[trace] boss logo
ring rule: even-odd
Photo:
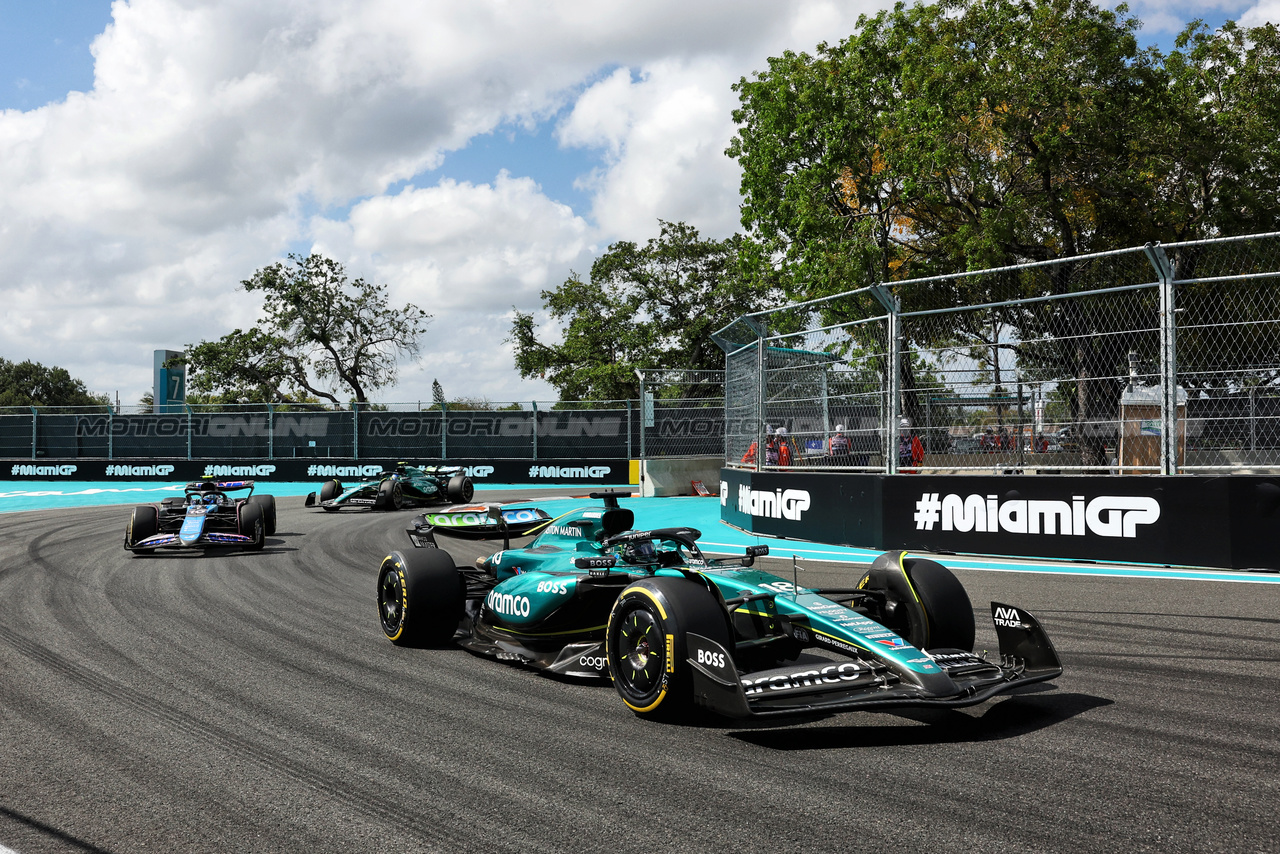
[[[551,593],[559,595],[563,595],[567,594],[568,581],[543,581],[538,583],[536,590],[540,593]]]
[[[718,652],[714,652],[701,649],[697,649],[697,663],[709,666],[723,669],[726,665],[725,654]]]

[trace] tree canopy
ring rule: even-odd
[[[538,339],[533,314],[516,311],[508,341],[515,346],[516,366],[522,376],[546,378],[566,401],[635,399],[640,395],[636,369],[723,370],[724,354],[712,340],[710,334],[742,314],[757,311],[777,295],[743,277],[739,266],[740,236],[719,240],[701,238],[696,228],[686,224],[660,221],[660,235],[641,246],[628,240],[613,244],[592,265],[589,283],[575,273],[556,289],[541,292],[545,307],[553,319],[564,323],[563,341],[555,345]]]
[[[1082,0],[942,0],[861,17],[856,34],[835,45],[819,44],[814,55],[789,52],[770,60],[768,69],[738,83],[737,133],[727,153],[742,164],[743,223],[765,251],[791,269],[792,296],[807,297],[895,279],[1064,257],[1145,243],[1274,230],[1280,222],[1280,141],[1274,131],[1280,112],[1280,38],[1274,25],[1245,30],[1229,23],[1217,33],[1194,21],[1169,57],[1137,45],[1138,20]]]
[[[305,257],[290,254],[288,261],[269,265],[241,283],[241,290],[265,295],[262,320],[248,330],[237,329],[219,339],[187,346],[188,388],[225,403],[285,401],[320,398],[334,403],[368,403],[368,391],[395,384],[398,358],[418,355],[420,339],[430,316],[412,304],[396,310],[388,305],[386,286],[373,284],[359,278],[349,281],[340,263],[316,254]]]
[[[49,367],[28,360],[17,363],[0,358],[0,406],[101,406],[109,403],[108,395],[91,394],[83,381],[72,377],[65,369],[58,367]]]

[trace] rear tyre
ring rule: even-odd
[[[159,532],[158,517],[158,509],[153,505],[138,505],[133,510],[125,535],[125,545],[131,547],[136,543],[154,535]],[[132,549],[136,554],[149,554],[154,553],[155,549],[148,548],[144,549]]]
[[[697,633],[731,650],[732,646],[728,616],[714,595],[701,584],[681,578],[654,577],[642,579],[627,587],[615,602],[606,628],[606,651],[610,675],[623,702],[640,717],[677,722],[686,719],[694,712],[692,671],[687,662],[687,633]]]
[[[472,480],[464,475],[456,475],[449,480],[446,486],[446,494],[450,502],[457,504],[470,502],[474,494],[474,488]]]
[[[386,510],[398,510],[402,508],[404,503],[403,487],[399,481],[387,479],[381,482],[376,500],[376,507]]]
[[[464,612],[464,585],[460,573],[448,553],[438,549],[417,549],[410,551],[395,551],[385,557],[379,570],[377,588],[379,618],[384,635],[398,646],[443,645],[452,639]]]
[[[344,492],[342,483],[335,479],[323,484],[320,490],[319,497],[322,508],[327,511],[332,511],[339,508],[329,506],[325,506],[324,502],[329,501],[341,495]]]
[[[277,528],[277,519],[275,497],[271,495],[261,495],[259,496],[251,496],[249,501],[257,505],[261,510],[265,528],[265,534],[268,536],[274,536]]]
[[[975,640],[975,624],[972,605],[963,586],[951,571],[935,561],[914,557],[904,552],[890,552],[879,557],[859,581],[858,588],[883,591],[886,603],[884,612],[875,617],[918,649],[954,648],[972,652]]]
[[[238,509],[238,533],[251,538],[251,542],[244,546],[245,550],[256,551],[263,549],[266,535],[265,524],[261,507],[257,503],[243,502]]]

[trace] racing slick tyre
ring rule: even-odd
[[[266,526],[261,505],[245,501],[237,509],[237,521],[238,533],[252,538],[251,542],[243,546],[246,550],[255,551],[262,550],[265,544]]]
[[[653,577],[639,580],[625,588],[611,609],[606,630],[606,653],[610,675],[617,691],[625,704],[640,717],[674,722],[689,718],[694,710],[692,671],[687,661],[687,633],[696,633],[732,650],[731,632],[727,614],[714,595],[701,584],[681,578]]]
[[[472,500],[474,493],[474,488],[472,480],[464,475],[455,475],[446,483],[446,495],[450,502],[457,504],[467,503]]]
[[[277,518],[275,497],[271,495],[261,495],[259,496],[252,496],[247,500],[261,508],[265,529],[266,536],[275,536],[277,525]]]
[[[153,505],[137,505],[133,510],[125,536],[126,547],[159,533],[158,514],[158,509]],[[154,553],[155,549],[133,549],[136,554],[149,554]]]
[[[403,487],[399,481],[387,479],[381,482],[376,500],[375,507],[385,510],[398,510],[402,508],[404,503]]]
[[[335,479],[326,482],[322,486],[319,493],[319,499],[324,510],[332,511],[339,508],[328,506],[324,506],[324,502],[329,501],[341,495],[344,492],[342,483]]]
[[[416,549],[409,551],[393,551],[383,559],[378,576],[377,589],[379,618],[384,635],[398,646],[443,645],[452,639],[464,612],[464,582],[449,553],[438,549]]]
[[[880,556],[858,582],[857,588],[883,591],[886,603],[884,613],[873,617],[919,649],[951,648],[972,651],[975,640],[975,624],[972,605],[963,586],[951,571],[935,561],[914,557],[905,552],[895,551]]]

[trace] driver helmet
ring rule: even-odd
[[[208,492],[204,494],[204,503],[207,505],[215,505],[219,503],[219,496],[214,492]]]
[[[635,564],[644,564],[653,563],[656,559],[656,550],[651,540],[645,539],[626,543],[623,553],[623,560],[628,563]]]

